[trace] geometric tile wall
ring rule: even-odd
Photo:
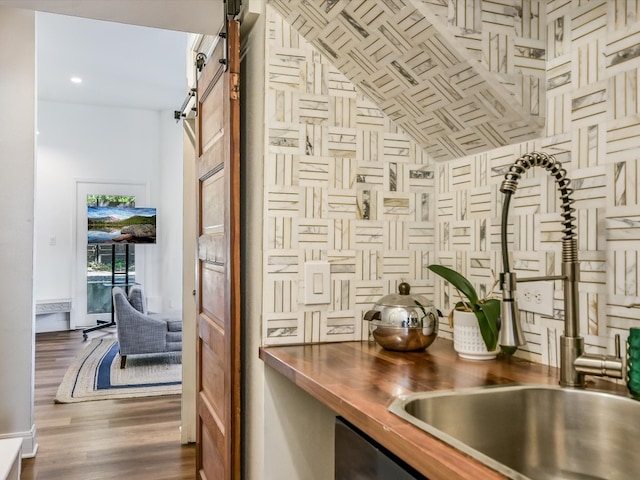
[[[486,290],[501,267],[499,230],[502,196],[498,190],[506,168],[521,155],[536,150],[554,154],[567,170],[574,190],[581,272],[580,293],[581,329],[589,352],[613,353],[613,336],[617,333],[625,340],[629,327],[640,326],[640,308],[626,308],[630,302],[640,302],[640,114],[640,2],[617,0],[551,0],[546,3],[546,123],[544,137],[436,164],[395,126],[273,11],[269,11],[267,104],[268,156],[265,162],[265,297],[263,341],[268,344],[328,341],[367,338],[360,317],[378,297],[393,290],[401,279],[411,282],[415,290],[434,298],[445,313],[452,298],[443,283],[424,272],[424,266],[435,261],[458,268],[469,276],[480,290]],[[560,273],[559,201],[555,185],[544,171],[533,169],[523,177],[511,205],[509,227],[512,267],[520,277]],[[562,288],[556,281],[553,318],[522,312],[527,346],[518,354],[545,364],[556,365],[563,317]],[[304,306],[301,301],[301,267],[307,260],[328,260],[331,264],[332,294],[329,306]],[[441,335],[450,335],[447,325],[441,322]]]
[[[545,70],[544,47],[544,2],[540,0],[456,0],[448,3],[442,0],[270,0],[270,4],[309,42],[313,45],[362,92],[368,96],[391,119],[414,139],[435,160],[448,160],[539,137],[544,127],[544,92]]]
[[[412,291],[434,297],[433,280],[427,278],[424,266],[434,260],[434,219],[435,165],[417,144],[401,131],[372,103],[356,91],[353,85],[274,11],[267,7],[266,157],[264,164],[265,199],[264,241],[263,342],[269,344],[354,340],[368,337],[368,329],[361,319],[363,312],[371,308],[377,299],[396,289],[401,280],[412,284]],[[304,263],[310,261],[325,261],[330,263],[330,304],[304,305]]]
[[[613,354],[613,335],[620,334],[623,343],[631,326],[640,327],[640,309],[624,306],[640,300],[638,260],[640,249],[640,197],[639,192],[640,124],[638,71],[640,67],[640,2],[558,0],[547,3],[547,120],[545,136],[540,139],[441,164],[437,168],[437,248],[440,262],[464,269],[478,285],[488,285],[487,269],[500,270],[499,229],[502,198],[498,190],[506,168],[522,154],[535,150],[553,153],[567,170],[573,186],[577,221],[579,256],[581,262],[580,303],[580,329],[585,339],[587,351]],[[532,170],[522,179],[511,205],[510,242],[514,268],[519,277],[559,274],[561,258],[559,204],[556,186],[544,171]],[[558,341],[563,329],[563,294],[560,282],[555,282],[553,318],[529,313],[522,316],[527,343],[522,355],[546,364],[556,365],[559,350]],[[444,302],[448,291],[437,294]]]

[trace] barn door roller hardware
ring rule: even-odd
[[[182,119],[187,118],[189,112],[193,112],[196,117],[197,115],[197,101],[194,102],[190,109],[187,107],[192,103],[192,99],[196,99],[197,93],[197,81],[199,72],[201,72],[206,62],[206,56],[203,52],[196,55],[195,65],[196,73],[195,72],[196,85],[194,88],[190,88],[185,99],[182,104],[179,110],[174,110],[174,118],[177,122]]]
[[[242,2],[242,0],[225,0],[226,15],[228,19],[235,19],[240,13]]]

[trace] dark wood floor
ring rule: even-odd
[[[68,404],[53,404],[56,391],[68,366],[80,349],[84,347],[81,331],[36,334],[35,386],[35,419],[39,448],[35,458],[22,460],[23,480],[191,480],[195,478],[195,449],[193,445],[184,446],[180,444],[180,395],[123,400],[107,400]]]

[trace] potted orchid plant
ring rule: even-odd
[[[457,291],[460,299],[455,305],[452,311],[454,327],[456,322],[456,312],[465,312],[472,313],[475,317],[480,334],[487,352],[496,352],[498,347],[498,334],[500,327],[500,309],[501,303],[499,299],[493,298],[489,298],[498,282],[496,281],[488,294],[480,298],[475,289],[468,279],[458,272],[442,265],[429,265],[427,268],[451,284]],[[486,354],[481,358],[489,358]],[[454,331],[454,343],[455,341],[455,329]],[[494,353],[491,358],[495,357]]]

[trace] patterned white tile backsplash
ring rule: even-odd
[[[434,1],[424,0],[362,1],[291,0],[269,0],[274,8],[383,111],[417,141],[433,158],[444,160],[539,136],[544,123],[545,93],[544,2],[537,0],[517,2],[501,0],[486,2],[477,0]]]
[[[618,0],[491,1],[512,9],[506,14],[484,11],[478,1],[411,0],[468,34],[457,37],[469,48],[475,45],[479,60],[503,69],[490,52],[505,52],[514,60],[504,67],[509,73],[534,68],[528,58],[545,58],[546,71],[545,132],[537,139],[438,163],[355,88],[353,84],[295,30],[278,13],[268,8],[267,155],[265,160],[264,289],[263,341],[268,344],[333,341],[367,338],[367,328],[360,316],[380,297],[394,290],[400,281],[409,281],[417,292],[433,298],[446,314],[456,295],[426,271],[426,265],[436,261],[464,271],[481,291],[489,288],[501,265],[499,228],[502,202],[499,186],[507,167],[523,154],[537,150],[554,154],[567,170],[575,191],[581,281],[580,286],[581,329],[589,351],[613,353],[613,334],[620,333],[625,340],[629,326],[640,326],[640,309],[624,306],[640,299],[640,271],[637,266],[640,249],[640,114],[640,81],[640,4]],[[561,272],[559,201],[554,182],[545,172],[533,170],[523,176],[511,206],[508,239],[514,267],[520,276],[556,275]],[[555,282],[553,319],[526,312],[522,321],[528,344],[519,355],[556,366],[563,318],[562,286]],[[302,264],[308,260],[327,260],[331,265],[332,292],[330,305],[303,305]],[[472,34],[479,24],[494,22],[506,33],[494,39]],[[394,45],[388,29],[378,32],[391,43],[378,45],[369,55],[381,55]],[[523,98],[538,98],[534,87],[519,84]],[[506,41],[511,30],[516,31],[519,42]],[[451,336],[447,324],[441,323],[442,336]],[[325,53],[337,39],[325,38]],[[471,14],[461,15],[461,6],[472,7]],[[376,25],[387,28],[388,20],[382,17]]]

